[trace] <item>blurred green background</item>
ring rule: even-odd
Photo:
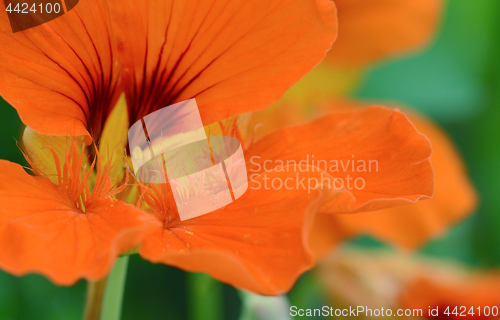
[[[391,60],[373,67],[367,72],[364,82],[354,95],[366,99],[397,101],[417,109],[431,118],[449,133],[456,143],[466,162],[472,179],[480,194],[480,207],[477,213],[450,231],[446,236],[428,244],[422,251],[434,256],[452,258],[480,268],[500,267],[500,29],[500,2],[492,0],[471,1],[449,1],[438,37],[431,47],[424,52]],[[190,288],[201,286],[198,275],[191,275],[177,269],[162,265],[155,265],[132,255],[130,262],[124,301],[123,319],[189,319]],[[80,282],[71,288],[56,287],[43,277],[34,275],[18,278],[0,271],[0,320],[11,319],[69,320],[81,318],[85,293],[85,281]],[[23,126],[13,108],[0,100],[0,158],[24,164],[23,157],[16,144]],[[220,305],[218,318],[238,319],[242,308],[238,292],[229,286],[207,282],[205,290],[211,293],[211,299],[204,301],[202,307],[213,308]],[[324,305],[325,299],[320,286],[311,274],[305,274],[289,295],[292,304],[302,308],[312,308]],[[363,238],[352,241],[359,246],[375,245],[374,240]]]

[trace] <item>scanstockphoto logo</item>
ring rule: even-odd
[[[240,141],[234,137],[220,136],[213,136],[207,137],[201,120],[195,98],[187,101],[181,102],[156,111],[142,118],[131,126],[128,133],[130,153],[135,176],[140,181],[146,183],[160,184],[169,182],[179,214],[180,220],[186,220],[200,216],[224,207],[242,196],[248,188],[248,180],[245,161]]]
[[[277,172],[285,172],[292,173],[285,179],[277,177],[271,178],[265,176],[261,181],[257,181],[249,188],[253,190],[262,189],[269,190],[278,190],[282,189],[291,190],[307,190],[309,194],[312,190],[326,188],[340,190],[364,190],[367,184],[365,177],[379,172],[379,161],[371,159],[359,159],[353,154],[349,159],[318,159],[313,155],[307,154],[303,160],[264,160],[259,156],[253,156],[250,160],[249,169],[251,181],[260,176],[263,171],[273,170]],[[313,177],[309,174],[314,172],[319,173],[319,178],[317,174]]]
[[[14,33],[26,30],[44,24],[57,18],[72,10],[79,2],[79,0],[16,0],[3,0],[5,7],[5,11],[8,16],[12,30]]]

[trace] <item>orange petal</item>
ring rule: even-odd
[[[339,35],[325,61],[339,66],[352,67],[361,67],[385,58],[420,48],[427,44],[436,31],[443,4],[443,0],[380,0],[376,1],[368,0],[335,0],[338,9],[339,29]]]
[[[71,285],[81,278],[95,281],[105,277],[112,267],[115,259],[119,254],[138,245],[150,225],[146,220],[150,217],[134,207],[110,198],[100,199],[87,208],[85,213],[80,213],[62,194],[58,187],[45,178],[29,176],[19,165],[1,160],[0,166],[0,268],[17,275],[34,272],[43,274],[59,285]]]
[[[127,93],[131,123],[151,112],[180,101],[196,98],[204,125],[241,113],[265,108],[280,98],[286,90],[322,60],[335,38],[337,26],[335,5],[329,0],[272,0],[238,1],[231,0],[215,1],[166,1],[162,0],[136,1],[111,0],[110,5],[114,28],[116,32],[120,59],[123,65],[123,75],[128,84]]]
[[[0,14],[0,91],[0,95],[18,111],[23,122],[38,132],[46,134],[65,135],[88,135],[88,130],[97,139],[107,116],[114,105],[116,84],[119,71],[114,61],[105,4],[95,0],[82,1],[72,10],[63,16],[35,28],[13,34],[6,14]],[[5,6],[1,2],[0,11],[5,11]]]
[[[429,159],[432,151],[428,139],[416,129],[403,113],[379,107],[371,107],[364,110],[331,114],[309,123],[276,131],[250,146],[245,152],[249,175],[272,169],[279,165],[306,164],[319,168],[331,177],[339,179],[335,186],[345,191],[341,196],[337,196],[321,208],[321,212],[340,213],[371,211],[403,204],[413,203],[422,198],[431,197],[433,192],[433,174]]]
[[[334,245],[346,237],[350,237],[361,234],[367,234],[388,242],[408,248],[414,248],[422,245],[431,238],[443,235],[450,226],[457,223],[472,213],[477,206],[478,201],[476,192],[469,179],[460,156],[449,137],[433,123],[421,117],[411,113],[407,113],[417,129],[428,137],[433,146],[433,153],[431,160],[434,169],[435,191],[432,199],[401,207],[387,209],[373,213],[363,213],[356,215],[340,215],[336,216],[318,215],[315,223],[313,245],[314,251],[321,256]]]
[[[316,211],[319,204],[319,190],[313,190],[309,193],[303,189],[288,190],[284,188],[274,189],[270,184],[274,179],[284,181],[289,178],[293,178],[295,174],[288,172],[267,172],[249,183],[249,189],[242,197],[226,207],[205,215],[189,220],[176,222],[166,228],[160,221],[157,231],[143,242],[140,251],[142,257],[151,261],[173,265],[192,272],[205,272],[217,279],[237,287],[268,295],[275,295],[287,292],[301,273],[313,266],[313,260],[306,244],[309,228],[312,221],[312,214]]]

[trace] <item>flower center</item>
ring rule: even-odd
[[[65,198],[74,206],[75,210],[81,213],[85,213],[97,200],[110,197],[119,193],[126,187],[126,183],[128,179],[128,171],[124,178],[125,181],[122,186],[118,187],[109,176],[111,161],[107,162],[106,166],[102,168],[99,154],[96,149],[93,162],[89,165],[84,151],[84,147],[78,152],[76,141],[73,141],[69,150],[64,156],[60,158],[55,151],[49,149],[52,153],[57,173],[57,179],[56,184],[60,192],[64,194]],[[25,155],[27,160],[37,175],[50,178],[41,170],[30,160],[29,156]]]

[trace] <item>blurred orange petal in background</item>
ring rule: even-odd
[[[311,243],[314,251],[320,256],[327,253],[332,246],[346,239],[361,235],[369,235],[393,245],[410,249],[414,249],[425,244],[429,240],[443,235],[449,228],[464,219],[474,211],[478,204],[478,196],[467,174],[466,168],[459,153],[446,133],[435,124],[414,112],[404,108],[405,113],[415,126],[417,130],[425,135],[432,143],[432,155],[430,159],[433,167],[435,188],[433,198],[404,206],[391,208],[371,213],[363,213],[356,215],[318,215],[312,234]],[[362,107],[368,104],[357,102],[338,101],[333,104],[337,108]]]
[[[375,103],[345,99],[359,84],[362,77],[361,69],[390,56],[406,53],[424,47],[436,33],[443,5],[441,0],[409,1],[386,0],[375,2],[361,0],[351,1],[337,0],[339,20],[339,36],[323,62],[289,91],[280,102],[263,111],[253,113],[248,134],[258,140],[282,128],[298,125],[336,111],[364,108],[374,104],[395,107],[394,103]],[[453,143],[444,131],[430,120],[404,106],[403,110],[417,130],[427,136],[433,147],[431,161],[434,171],[435,190],[432,198],[409,205],[373,212],[366,212],[354,215],[343,214],[339,215],[318,214],[311,233],[310,244],[319,259],[342,241],[360,235],[369,235],[397,246],[413,249],[425,244],[428,240],[441,236],[452,226],[473,213],[478,204],[477,194],[467,175],[467,169]]]
[[[484,318],[497,319],[500,314],[491,309],[496,306],[497,310],[500,303],[500,274],[499,270],[485,271],[471,269],[452,261],[427,256],[409,255],[386,250],[363,250],[345,247],[328,256],[318,266],[317,274],[325,290],[338,306],[366,306],[370,308],[392,308],[395,315],[395,309],[421,309],[423,318],[450,319],[460,318],[471,319],[480,319]],[[429,317],[429,309],[438,308],[437,313]],[[452,314],[456,306],[458,314],[463,316],[456,316]],[[489,313],[489,317],[485,317],[485,311]],[[445,314],[448,309],[449,315]]]
[[[376,1],[366,0],[334,0],[338,10],[339,28],[339,35],[332,49],[328,54],[325,61],[343,68],[356,68],[363,67],[387,58],[407,53],[413,50],[422,49],[432,38],[438,26],[442,12],[443,0],[408,0],[404,1],[394,0],[380,0]]]
[[[413,249],[432,239],[442,235],[452,226],[473,213],[478,203],[477,194],[467,175],[467,171],[460,155],[447,135],[436,125],[406,108],[401,108],[406,114],[417,130],[426,136],[432,144],[432,155],[430,159],[433,168],[435,189],[432,198],[415,203],[374,212],[365,212],[353,215],[349,214],[329,214],[324,212],[318,214],[311,232],[310,244],[319,259],[341,242],[359,235],[369,235],[397,246]],[[351,110],[360,110],[370,105],[365,102],[336,99],[310,105],[308,109],[286,102],[281,102],[264,111],[254,113],[249,125],[249,136],[253,134],[254,140],[265,139],[274,132],[293,125],[306,123],[308,118],[323,117],[327,114],[333,119],[342,119],[342,111]],[[352,149],[339,147],[337,153],[342,154]],[[321,137],[328,137],[328,131],[325,126],[322,132]],[[316,159],[323,160],[319,152],[315,150]],[[338,210],[337,213],[349,213],[350,210]],[[358,150],[356,156],[364,154]],[[247,157],[251,156],[251,151],[247,151]],[[301,146],[297,141],[291,144]],[[333,121],[330,130],[335,128]],[[326,144],[334,145],[326,140]],[[372,142],[369,146],[376,146]]]

